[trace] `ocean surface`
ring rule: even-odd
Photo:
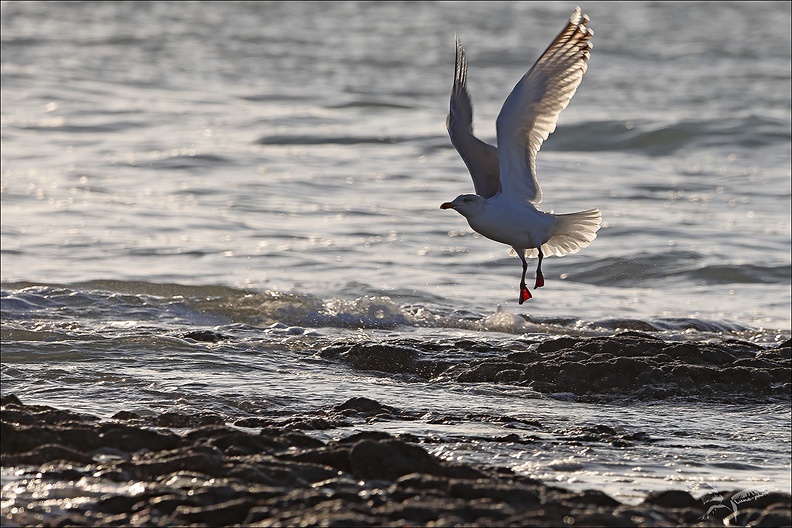
[[[559,2],[194,3],[184,2],[2,2],[2,239],[2,394],[110,418],[115,412],[215,412],[231,421],[250,415],[314,412],[360,396],[427,417],[370,427],[435,439],[431,451],[447,459],[499,465],[574,489],[600,488],[621,501],[637,501],[650,490],[699,487],[790,489],[790,401],[739,400],[716,405],[686,398],[589,404],[563,394],[549,397],[515,383],[461,383],[445,378],[417,378],[392,365],[361,371],[321,353],[340,343],[413,343],[450,350],[451,361],[474,361],[486,347],[523,349],[557,336],[603,336],[635,330],[670,340],[705,342],[741,340],[772,348],[789,339],[792,325],[791,203],[790,2],[592,2],[580,5],[591,18],[594,47],[584,81],[537,158],[545,210],[569,212],[598,207],[604,224],[592,246],[575,255],[544,260],[545,286],[522,306],[517,304],[520,263],[504,246],[474,234],[461,215],[438,208],[473,185],[445,130],[457,34],[466,48],[476,134],[495,144],[495,117],[510,90],[565,24],[576,4]],[[578,425],[644,433],[657,440],[620,447],[558,440]],[[505,418],[541,421],[532,444],[496,440],[511,432]],[[327,439],[347,435],[358,427],[316,431]],[[460,417],[452,423],[434,418],[444,413]]]

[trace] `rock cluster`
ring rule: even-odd
[[[729,340],[718,342],[673,342],[640,332],[629,331],[611,336],[595,337],[562,337],[545,341],[530,349],[511,350],[489,346],[484,350],[469,350],[466,342],[442,346],[405,340],[401,342],[335,344],[320,351],[319,356],[341,361],[356,369],[408,374],[425,379],[438,379],[466,383],[490,382],[526,386],[540,393],[570,393],[580,401],[605,401],[624,397],[643,400],[660,400],[670,398],[716,399],[722,401],[788,401],[792,383],[791,340],[774,347],[765,347],[745,341]],[[455,348],[462,347],[470,354],[449,354]],[[477,358],[471,361],[459,360],[472,356]]]
[[[147,418],[121,411],[109,420],[44,406],[24,405],[14,394],[2,397],[1,449],[3,470],[9,481],[3,489],[3,526],[165,526],[182,525],[205,526],[373,526],[469,526],[628,526],[723,525],[721,518],[730,512],[720,509],[702,521],[703,505],[686,491],[670,491],[650,495],[638,507],[622,504],[600,491],[573,492],[518,475],[505,468],[477,467],[444,461],[428,453],[413,436],[397,437],[381,432],[356,433],[328,444],[304,434],[305,421],[294,421],[294,425],[266,426],[255,432],[224,424],[215,414],[189,415],[169,413]],[[790,525],[790,495],[770,493],[741,508],[737,522],[761,526]],[[371,400],[356,398],[334,408],[332,416],[398,412]]]

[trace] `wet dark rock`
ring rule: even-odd
[[[397,440],[388,439],[382,441],[362,440],[353,445],[349,452],[350,468],[352,474],[361,479],[376,479],[394,480],[403,475],[419,471],[424,473],[437,474],[442,472],[440,462],[420,447],[405,443]]]
[[[184,333],[181,337],[184,339],[190,339],[195,341],[213,343],[228,339],[228,337],[224,335],[217,332],[206,330],[200,330],[198,331],[192,331]]]
[[[490,382],[495,381],[496,376],[502,371],[507,370],[515,370],[522,373],[526,367],[523,364],[504,361],[494,361],[490,360],[477,365],[461,373],[456,379],[459,382]]]
[[[459,499],[446,499],[441,501],[431,497],[426,498],[420,497],[411,497],[403,501],[387,503],[375,509],[376,514],[395,521],[410,519],[414,524],[425,524],[437,521],[442,514],[455,516],[462,519],[471,517],[471,508],[466,501]],[[488,511],[491,517],[502,517],[502,512]]]
[[[545,354],[573,348],[578,343],[578,339],[570,337],[563,337],[546,341],[539,344],[536,349],[536,352],[540,354]]]
[[[244,435],[245,433],[231,427],[224,425],[211,424],[196,427],[182,435],[187,441],[195,442],[204,439],[212,440],[216,441],[220,439],[238,434]]]
[[[372,370],[395,373],[414,373],[414,361],[419,354],[416,349],[408,347],[374,343],[356,343],[343,350],[339,350],[334,347],[328,347],[319,352],[320,357],[337,357],[351,366],[363,370]]]
[[[529,364],[535,362],[541,358],[540,354],[535,350],[529,350],[527,351],[511,352],[506,355],[505,359],[511,362],[518,363]]]
[[[525,374],[524,370],[508,369],[504,369],[497,373],[493,381],[497,383],[514,383],[525,379]]]
[[[665,490],[658,492],[650,492],[644,500],[644,503],[665,508],[696,508],[701,506],[701,502],[696,499],[686,491],[678,490]]]
[[[328,419],[319,417],[309,418],[299,417],[281,422],[280,426],[301,430],[314,430],[333,429],[346,426],[350,424],[344,420],[336,419]]]
[[[200,425],[178,433],[151,429],[156,419],[142,424],[135,417],[125,423],[84,420],[78,415],[64,422],[64,414],[7,400],[2,412],[2,465],[20,468],[31,476],[16,481],[4,499],[3,526],[98,526],[249,525],[262,526],[401,526],[405,525],[532,526],[680,526],[696,525],[706,509],[687,492],[671,490],[652,494],[639,506],[626,506],[597,489],[577,493],[514,474],[508,468],[476,467],[442,461],[415,443],[430,441],[413,435],[396,437],[380,431],[360,432],[327,444],[288,427],[267,427],[258,432],[246,432],[221,424]],[[740,504],[739,521],[763,525],[789,525],[790,495],[770,492]],[[621,442],[652,441],[645,433],[596,424],[555,431],[567,441]],[[405,415],[403,411],[363,398],[350,400],[318,415],[349,413],[365,420],[384,414]],[[523,442],[531,439],[517,432],[481,441]],[[498,421],[497,417],[469,415],[464,420]],[[107,489],[100,496],[84,492],[89,489]],[[703,525],[717,524],[722,517],[714,517]],[[41,483],[53,483],[52,492],[47,492]],[[66,501],[71,503],[68,514],[62,514]],[[34,485],[35,494],[23,490]],[[723,493],[727,502],[734,493]],[[502,424],[513,418],[499,417]]]
[[[407,339],[388,343],[342,343],[326,347],[320,350],[318,354],[322,358],[339,360],[356,369],[378,371],[388,373],[413,375],[425,379],[431,379],[440,375],[459,362],[451,361],[437,355],[446,346]]]
[[[145,449],[148,450],[161,450],[172,449],[180,445],[181,441],[179,437],[173,433],[156,431],[117,423],[108,423],[102,432],[98,436],[98,440],[102,445],[111,446],[126,452],[133,452]]]
[[[204,414],[184,414],[176,412],[165,412],[158,416],[154,421],[154,425],[159,427],[180,428],[196,427],[205,425],[216,424],[224,424],[223,418],[218,415],[210,413]]]
[[[433,379],[447,371],[450,368],[456,365],[456,362],[448,361],[426,360],[418,359],[414,361],[414,374],[425,379]]]
[[[266,436],[245,434],[239,431],[230,431],[226,433],[218,433],[213,431],[213,435],[207,439],[207,445],[215,446],[221,450],[228,456],[235,456],[248,455],[258,453],[268,453],[275,447],[287,447],[282,445],[274,445],[271,439]]]
[[[21,419],[18,416],[18,412],[13,415],[14,424],[7,422],[4,418],[0,426],[0,447],[4,454],[11,454],[22,453],[31,451],[37,447],[49,443],[59,443],[60,437],[52,429],[33,426],[17,425]],[[5,417],[5,409],[2,416]]]
[[[341,445],[348,444],[354,444],[362,440],[371,440],[376,441],[389,439],[393,439],[393,436],[386,432],[378,431],[366,431],[364,432],[354,433],[339,440],[337,443]]]
[[[610,527],[622,527],[629,528],[635,526],[635,522],[629,517],[625,515],[615,515],[614,513],[605,511],[597,511],[597,512],[577,514],[578,515],[570,515],[572,522],[568,523],[577,526],[587,526]]]
[[[512,505],[516,507],[526,507],[530,505],[535,505],[541,503],[541,497],[539,492],[533,489],[506,484],[497,483],[493,484],[490,483],[482,484],[474,480],[454,480],[448,486],[448,491],[451,496],[470,501],[480,499],[486,499]]]
[[[669,342],[637,332],[626,332],[608,337],[563,337],[541,342],[535,349],[484,358],[468,364],[458,364],[442,375],[460,382],[470,383],[489,382],[526,384],[540,393],[570,393],[585,401],[606,401],[627,396],[642,399],[663,399],[671,397],[711,398],[727,402],[739,397],[741,402],[747,397],[762,401],[789,398],[786,390],[791,375],[789,354],[779,354],[780,349],[788,352],[789,348],[767,348],[753,343],[731,340],[718,343],[684,342]]]
[[[459,340],[452,345],[401,339],[388,343],[341,343],[323,348],[319,353],[321,357],[342,362],[353,368],[432,379],[452,380],[463,383],[500,383],[526,385],[543,394],[571,393],[582,401],[601,402],[628,397],[643,399],[692,398],[729,402],[749,398],[763,402],[782,400],[788,396],[790,374],[790,347],[788,342],[772,347],[734,339],[719,342],[671,341],[639,331],[626,331],[610,336],[586,337],[559,337],[536,344],[516,343],[511,346],[498,346],[466,339]],[[352,411],[376,414],[377,410],[338,409],[334,417],[351,416]],[[317,427],[322,424],[308,424],[304,427]]]
[[[351,473],[362,479],[375,479],[394,480],[403,475],[416,472],[463,478],[475,478],[482,475],[476,470],[468,466],[460,466],[444,463],[435,457],[426,452],[423,448],[397,440],[384,440],[380,441],[362,440],[352,446],[349,454]]]
[[[422,447],[404,442],[386,434],[371,435],[363,433],[356,442],[343,441],[335,445],[313,449],[307,449],[296,455],[290,455],[295,460],[325,465],[353,475],[359,479],[393,481],[406,474],[417,473],[435,475],[476,478],[482,474],[472,468],[446,463],[429,454]],[[373,436],[377,439],[367,438]]]
[[[405,492],[405,497],[419,495],[429,490],[438,490],[443,493],[447,491],[450,485],[449,479],[443,477],[421,473],[409,473],[396,479],[389,489],[389,493],[393,494],[399,489]]]
[[[325,446],[313,449],[306,449],[299,453],[292,456],[294,460],[319,464],[332,467],[340,471],[347,473],[352,473],[352,469],[349,454],[352,449],[348,446],[338,446],[328,447]]]
[[[603,492],[598,490],[587,490],[569,497],[569,502],[581,505],[592,505],[612,509],[622,505],[620,503]]]
[[[167,473],[172,473],[182,470],[191,470],[206,476],[221,477],[225,474],[224,460],[220,453],[201,453],[188,448],[174,452],[156,453],[145,453],[140,456],[135,456],[132,460],[119,463],[118,467],[126,472],[137,480],[147,480],[155,478],[159,475]]]
[[[6,422],[24,425],[40,425],[44,424],[51,425],[68,424],[73,422],[82,423],[86,423],[98,421],[97,417],[85,414],[71,412],[44,406],[25,406],[20,403],[18,398],[12,394],[7,397],[4,397],[3,410]]]
[[[277,423],[277,421],[271,418],[257,417],[247,417],[236,420],[233,424],[238,427],[256,428],[265,427],[275,426]]]
[[[62,460],[82,464],[89,464],[93,462],[93,458],[89,455],[57,444],[45,444],[36,447],[31,451],[14,455],[3,455],[3,465],[40,465],[54,461]]]
[[[321,441],[308,436],[302,432],[296,431],[285,431],[280,437],[281,441],[289,447],[304,449],[314,448],[323,445]]]
[[[116,413],[112,416],[112,419],[119,420],[132,420],[139,419],[141,418],[140,414],[130,411],[123,410]]]
[[[186,498],[176,494],[166,494],[153,497],[148,500],[139,501],[131,507],[133,511],[140,511],[145,509],[154,514],[165,515],[171,514],[178,508],[186,505],[197,505],[197,500],[192,497]]]
[[[8,394],[0,397],[0,406],[4,407],[9,405],[22,406],[23,404],[15,394]]]
[[[350,399],[326,410],[306,415],[300,415],[279,419],[268,419],[254,418],[250,420],[238,420],[235,425],[251,426],[257,424],[266,424],[268,429],[276,428],[294,431],[332,429],[351,426],[357,423],[373,423],[380,420],[389,420],[393,419],[406,420],[414,420],[420,417],[420,413],[407,413],[394,407],[381,404],[368,398],[359,397]]]
[[[24,411],[19,409],[14,409],[15,405],[11,405],[3,408],[4,422],[9,424],[24,425],[30,425],[39,424],[40,420],[30,413]]]
[[[397,414],[398,412],[395,408],[388,406],[384,406],[374,400],[363,397],[356,397],[350,399],[343,403],[333,407],[333,412],[354,411],[367,416],[386,413],[393,414]]]

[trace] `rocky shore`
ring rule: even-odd
[[[440,345],[405,339],[384,343],[337,343],[318,351],[320,357],[344,363],[354,369],[381,371],[414,376],[418,378],[461,383],[497,383],[526,387],[545,395],[564,393],[581,402],[606,402],[620,399],[654,401],[674,398],[727,403],[754,402],[788,402],[792,388],[792,340],[787,340],[776,346],[764,347],[754,343],[735,339],[713,342],[668,341],[647,333],[627,331],[613,335],[598,337],[561,337],[544,341],[535,346],[517,342],[504,346],[468,341]],[[460,359],[459,349],[470,351]]]
[[[276,421],[242,421],[229,425],[215,414],[189,415],[172,412],[146,418],[123,410],[108,420],[50,407],[24,404],[15,394],[2,396],[1,446],[3,475],[2,526],[406,526],[721,526],[732,510],[723,506],[707,513],[701,499],[679,489],[650,494],[640,505],[625,505],[596,489],[576,493],[515,474],[506,468],[472,466],[444,461],[425,451],[418,437],[374,432],[357,433],[327,444],[302,432],[312,427],[322,428],[322,420],[336,423],[400,411],[365,398],[354,398],[315,417],[283,417]],[[733,524],[759,526],[788,526],[792,524],[790,495],[771,492],[741,505]],[[611,435],[612,431],[588,431],[592,434]],[[730,492],[718,499],[728,505]]]

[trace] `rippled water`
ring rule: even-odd
[[[469,359],[484,344],[533,343],[554,335],[604,335],[625,329],[655,332],[667,339],[745,339],[770,346],[790,336],[790,3],[592,3],[581,7],[592,17],[594,51],[581,87],[538,158],[545,208],[563,212],[599,207],[605,220],[597,241],[577,255],[544,261],[547,285],[523,306],[516,305],[520,265],[505,247],[473,234],[462,218],[438,205],[473,187],[444,130],[457,33],[466,45],[477,134],[494,143],[494,119],[509,90],[559,30],[575,6],[561,3],[2,3],[2,169],[3,393],[16,392],[24,402],[58,405],[109,416],[122,407],[151,412],[172,408],[209,409],[233,417],[260,408],[294,412],[326,407],[357,395],[415,411],[464,410],[488,416],[537,416],[550,430],[579,423],[616,425],[666,439],[632,450],[537,452],[472,437],[503,434],[493,423],[464,420],[455,427],[396,422],[393,428],[446,437],[439,454],[504,464],[573,486],[601,485],[622,499],[695,476],[790,491],[789,405],[751,403],[719,409],[689,403],[596,405],[549,399],[512,385],[436,382],[359,372],[317,357],[322,347],[353,339],[381,343],[403,338],[458,345],[459,355]],[[231,339],[198,345],[183,336],[195,328],[216,330]],[[691,430],[696,442],[675,443],[671,430]],[[715,461],[726,451],[732,467]],[[698,418],[680,425],[679,415]]]

